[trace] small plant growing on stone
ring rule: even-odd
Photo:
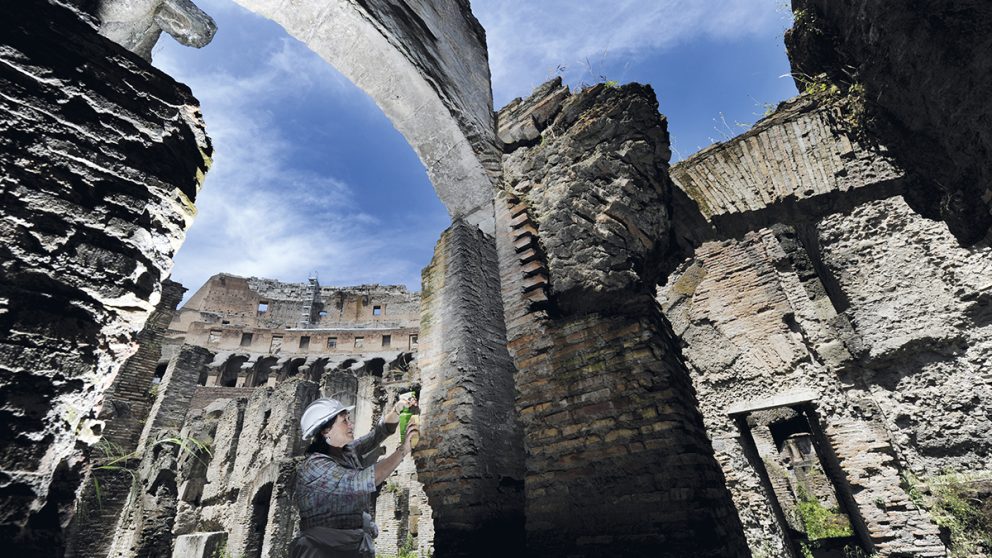
[[[134,485],[138,480],[132,462],[138,460],[137,452],[125,452],[119,445],[103,438],[96,446],[101,455],[94,458],[89,478],[92,485],[98,509],[102,509],[102,500],[103,490],[98,477],[98,472],[106,472],[110,473],[125,472],[129,474]]]
[[[412,536],[408,534],[402,546],[398,550],[397,558],[418,558],[418,554],[415,542]]]
[[[195,458],[202,464],[207,465],[200,457],[204,454],[212,458],[212,453],[209,447],[209,444],[192,436],[171,436],[159,440],[153,445],[158,446],[172,445],[178,448],[178,453],[177,458],[181,458],[185,455]]]
[[[227,545],[227,541],[225,540],[210,554],[210,558],[244,558],[244,554],[240,554],[237,556],[232,555]]]
[[[816,497],[808,493],[801,485],[798,491],[797,510],[809,541],[808,543],[802,543],[803,554],[812,556],[812,549],[818,547],[818,541],[825,539],[849,537],[854,534],[848,518],[838,510],[826,508]]]
[[[867,553],[861,548],[857,546],[853,545],[849,545],[844,547],[843,552],[844,558],[878,558],[878,553]]]
[[[950,556],[955,557],[987,556],[992,555],[992,500],[979,497],[977,487],[981,484],[992,484],[992,472],[986,471],[977,473],[961,474],[951,472],[925,479],[920,479],[910,474],[903,474],[902,487],[916,505],[929,511],[935,523],[939,526],[949,542]]]

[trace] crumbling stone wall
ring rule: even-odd
[[[184,307],[166,336],[163,325],[149,335],[151,348],[164,341],[177,346],[171,350],[146,421],[138,423],[136,456],[124,462],[136,478],[121,470],[112,475],[123,488],[117,511],[105,510],[86,533],[78,529],[72,543],[82,548],[103,548],[102,554],[125,557],[150,555],[181,556],[181,552],[204,552],[223,542],[229,554],[255,557],[284,555],[299,526],[292,485],[304,442],[299,439],[299,419],[305,406],[322,393],[356,406],[356,430],[367,430],[378,419],[389,396],[418,388],[420,377],[413,352],[386,352],[375,346],[368,352],[346,346],[327,349],[321,342],[302,349],[290,344],[274,353],[238,345],[243,331],[266,331],[276,335],[318,335],[322,333],[419,331],[415,329],[383,327],[408,323],[420,297],[397,287],[331,288],[328,297],[341,302],[342,315],[334,317],[342,327],[299,329],[297,320],[305,287],[256,278],[248,280],[223,274],[210,279]],[[411,462],[403,473],[390,477],[390,487],[378,515],[388,536],[377,545],[383,555],[397,554],[408,539],[428,554],[433,544],[431,511]],[[291,308],[273,328],[245,327],[258,322],[257,299],[281,296]],[[230,346],[197,333],[217,323],[235,340]],[[226,383],[229,375],[237,381]]]
[[[951,0],[940,2],[906,2],[884,3],[867,0],[792,0],[796,23],[785,37],[794,73],[801,91],[809,81],[836,84],[846,93],[853,87],[865,111],[864,119],[868,134],[890,149],[897,161],[920,181],[907,198],[916,210],[929,217],[943,219],[959,241],[970,246],[986,236],[992,223],[992,130],[988,124],[991,115],[988,99],[992,91],[992,63],[986,53],[992,48],[992,37],[986,32],[992,24],[992,6],[981,0]]]
[[[816,232],[823,265],[847,304],[846,312],[856,334],[856,347],[863,360],[864,388],[878,405],[880,417],[890,432],[903,465],[919,476],[937,475],[946,470],[967,471],[988,470],[992,452],[992,381],[986,362],[992,355],[992,304],[992,253],[988,246],[961,247],[941,223],[918,217],[903,200],[893,199],[857,208],[848,215],[833,216],[820,223]]]
[[[180,284],[167,280],[163,284],[163,294],[158,306],[137,338],[138,350],[122,367],[108,393],[98,418],[104,422],[101,441],[90,452],[90,459],[96,459],[99,465],[115,467],[115,460],[135,452],[165,374],[168,361],[163,362],[163,345],[166,341],[165,333],[185,290]],[[67,543],[66,556],[100,556],[106,554],[109,535],[131,492],[132,476],[122,468],[99,468],[90,472],[91,477],[84,485],[77,504],[80,511],[73,519]]]
[[[943,224],[918,217],[898,197],[856,208],[851,214],[828,217],[815,227],[767,229],[747,234],[743,240],[704,244],[659,293],[664,310],[681,338],[707,425],[753,549],[776,553],[792,551],[775,508],[774,471],[762,471],[747,445],[750,434],[735,417],[748,411],[810,404],[823,431],[828,468],[860,536],[881,556],[943,556],[945,551],[932,520],[913,505],[901,484],[901,474],[931,475],[946,469],[964,471],[988,468],[988,378],[977,364],[987,352],[982,323],[989,259],[986,248],[961,249]]]
[[[499,117],[499,136],[516,139],[504,157],[505,190],[497,197],[497,240],[510,351],[518,368],[516,405],[525,438],[527,474],[525,478],[528,552],[535,555],[570,554],[589,556],[743,556],[748,552],[696,406],[694,394],[670,329],[650,295],[668,242],[671,187],[666,172],[669,153],[665,126],[651,88],[635,85],[613,88],[600,85],[571,95],[556,81],[539,88],[529,100],[513,102]]]
[[[0,531],[4,540],[18,540],[24,554],[49,552],[61,543],[61,526],[69,519],[82,468],[82,448],[99,433],[92,431],[102,397],[121,364],[135,351],[134,338],[162,296],[160,284],[172,266],[172,258],[193,216],[193,201],[212,152],[190,90],[96,33],[92,19],[66,7],[42,2],[7,2],[0,9],[0,88],[4,89],[0,105],[0,194],[3,198],[0,297],[0,329],[8,333],[0,342],[3,402],[0,465],[4,478],[0,492]]]

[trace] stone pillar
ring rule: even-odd
[[[118,456],[134,452],[150,410],[157,397],[161,383],[153,383],[161,359],[164,336],[185,290],[180,284],[167,280],[163,284],[163,294],[158,306],[137,338],[138,350],[122,367],[108,393],[99,418],[104,423],[102,451],[96,451],[97,457],[109,461]],[[77,507],[84,506],[86,513],[75,516],[67,543],[66,556],[105,556],[117,517],[123,508],[131,490],[132,478],[126,471],[95,470],[90,473],[94,477],[85,487],[77,502]],[[94,483],[100,483],[98,500]]]
[[[40,555],[59,545],[84,466],[82,447],[95,440],[100,401],[122,363],[135,352],[134,338],[160,299],[162,282],[194,213],[193,202],[212,152],[190,90],[96,33],[92,20],[65,7],[39,2],[5,2],[0,9],[0,216],[0,390],[0,449],[0,539],[19,541],[12,554]]]
[[[168,366],[140,437],[137,448],[145,449],[149,440],[153,440],[163,430],[179,431],[183,424],[194,393],[199,385],[198,381],[201,372],[214,359],[214,354],[206,348],[189,345],[183,345],[178,353]]]
[[[513,364],[507,351],[494,240],[480,230],[459,220],[441,235],[431,263],[423,272],[419,360],[423,382],[421,397],[423,433],[420,447],[414,452],[419,476],[434,512],[435,545],[437,556],[461,556],[520,555],[523,541],[523,456],[519,430],[514,413]]]
[[[510,352],[518,369],[516,408],[525,435],[527,551],[532,556],[747,556],[741,528],[703,426],[690,380],[669,326],[651,297],[669,241],[669,204],[671,184],[667,177],[667,134],[652,91],[645,86],[597,86],[572,95],[558,82],[549,82],[527,100],[510,104],[499,116],[499,135],[512,151],[504,157],[504,189],[496,201],[496,234]]]

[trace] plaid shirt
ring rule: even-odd
[[[377,448],[387,436],[396,430],[396,424],[387,424],[381,419],[370,432],[347,445],[338,453],[330,456],[314,452],[302,463],[298,471],[296,484],[297,502],[301,518],[300,529],[305,530],[311,527],[322,526],[340,529],[359,529],[363,527],[362,512],[372,512],[372,497],[375,492],[375,465],[363,468],[362,458]]]

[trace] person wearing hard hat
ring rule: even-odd
[[[401,398],[368,434],[355,440],[351,413],[355,406],[347,407],[335,399],[321,398],[310,404],[301,417],[302,438],[312,440],[307,451],[308,455],[297,471],[296,496],[300,514],[300,534],[291,542],[290,558],[370,558],[375,556],[374,538],[379,534],[371,515],[372,497],[378,487],[411,451],[411,435],[417,431],[417,425],[410,425],[404,442],[392,454],[369,466],[365,466],[363,458],[377,448],[397,427],[400,412],[411,405],[410,401]]]

